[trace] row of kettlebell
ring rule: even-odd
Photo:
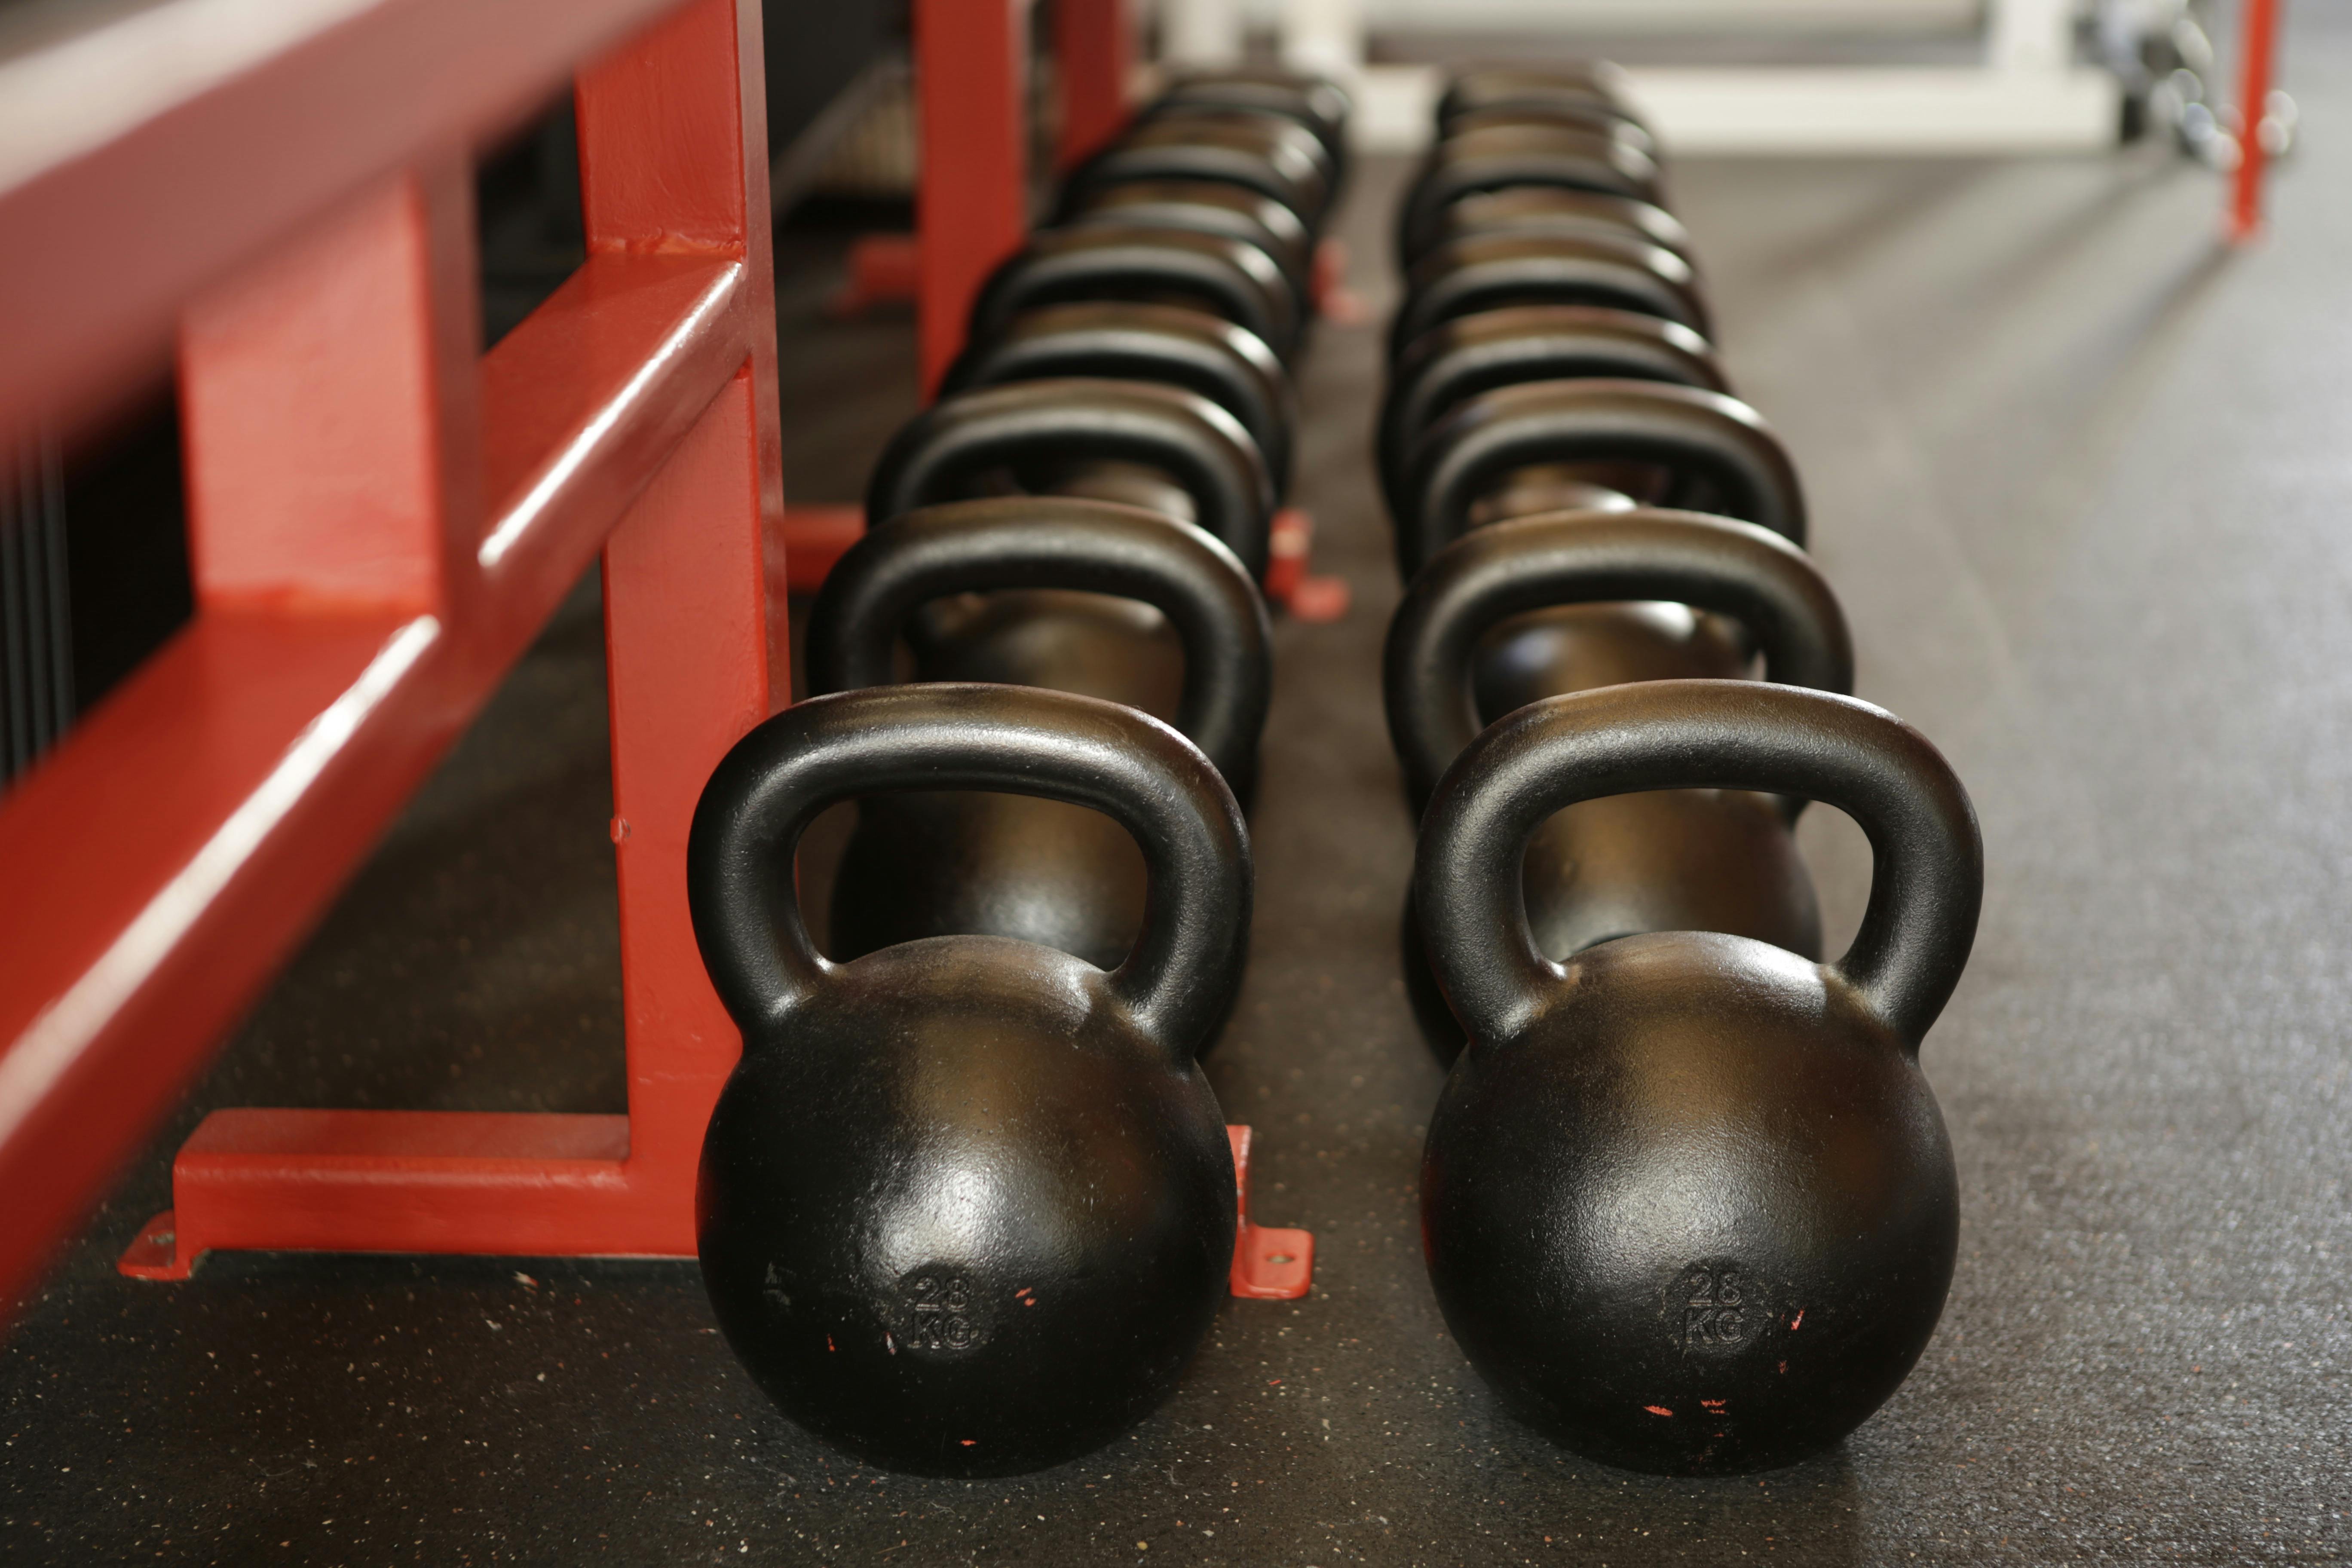
[[[1407,282],[1376,439],[1407,593],[1390,628],[1384,676],[1390,724],[1422,828],[1403,946],[1418,1012],[1453,1068],[1425,1142],[1422,1198],[1426,1261],[1449,1328],[1483,1376],[1528,1421],[1590,1458],[1641,1469],[1695,1475],[1790,1463],[1843,1437],[1899,1386],[1937,1323],[1955,1260],[1958,1202],[1952,1154],[1916,1050],[1964,968],[1980,900],[1981,851],[1968,795],[1933,745],[1887,712],[1851,699],[1853,648],[1836,597],[1803,553],[1805,508],[1792,463],[1759,416],[1727,393],[1682,228],[1664,208],[1652,141],[1602,67],[1465,73],[1440,102],[1438,144],[1408,189],[1399,234]],[[1823,964],[1819,907],[1791,831],[1806,800],[1832,803],[1862,824],[1878,861],[1868,910],[1847,954]]]
[[[1069,180],[1058,218],[988,280],[943,396],[890,441],[868,485],[868,531],[830,572],[808,618],[809,700],[758,727],[720,764],[698,807],[688,859],[698,941],[746,1046],[707,1132],[698,1198],[699,1257],[720,1327],[758,1383],[797,1422],[864,1458],[901,1469],[966,1476],[1037,1469],[1107,1443],[1163,1398],[1218,1310],[1234,1251],[1237,1194],[1223,1115],[1196,1063],[1234,1000],[1247,947],[1252,875],[1244,818],[1270,691],[1270,626],[1259,584],[1295,433],[1287,366],[1306,335],[1313,247],[1339,173],[1347,100],[1321,81],[1246,73],[1181,80]],[[830,962],[811,944],[793,891],[793,848],[815,812],[849,796],[861,804],[835,881]]]

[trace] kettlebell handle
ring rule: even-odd
[[[1921,733],[1884,710],[1850,697],[1758,681],[1683,679],[1624,684],[1546,699],[1497,720],[1465,751],[1442,780],[1423,823],[1413,891],[1432,961],[1445,994],[1474,1041],[1507,1038],[1525,1024],[1567,972],[1538,951],[1526,911],[1520,866],[1532,830],[1555,813],[1581,800],[1650,790],[1717,786],[1803,795],[1847,812],[1864,830],[1876,857],[1871,893],[1857,937],[1832,966],[1914,1053],[1957,984],[1972,943],[1981,898],[1982,848],[1969,797],[1941,754]]]
[[[1621,601],[1674,601],[1733,617],[1751,632],[1762,650],[1768,680],[1840,693],[1851,691],[1854,658],[1846,623],[1833,592],[1803,553],[1779,535],[1749,523],[1697,513],[1641,509],[1623,512],[1562,512],[1511,519],[1475,530],[1447,546],[1415,577],[1391,625],[1385,650],[1384,682],[1389,724],[1415,806],[1425,805],[1443,773],[1484,728],[1473,691],[1472,661],[1482,638],[1498,624],[1524,612],[1569,605]]]
[[[1144,917],[1137,945],[1107,983],[1173,1062],[1189,1063],[1220,1015],[1244,963],[1252,900],[1251,863],[1244,826],[1233,795],[1202,752],[1164,723],[1119,704],[1046,689],[978,683],[921,683],[842,692],[798,703],[753,728],[719,763],[698,804],[688,844],[688,894],[696,936],[715,990],[753,1043],[827,983],[838,967],[815,951],[801,914],[792,858],[803,830],[820,811],[844,798],[914,790],[977,790],[1039,796],[1098,809],[1127,827],[1142,850],[1149,876]]]
[[[1021,497],[949,503],[904,513],[869,531],[833,566],[814,605],[806,636],[811,689],[818,694],[892,684],[894,645],[907,620],[924,604],[953,594],[1014,588],[1077,590],[1140,600],[1161,611],[1177,630],[1184,653],[1184,678],[1175,724],[1238,790],[1253,773],[1270,695],[1272,632],[1264,602],[1232,552],[1198,528],[1143,509],[1076,498]]]
[[[1466,531],[1473,506],[1509,471],[1530,465],[1600,461],[1654,463],[1679,472],[1703,474],[1727,492],[1722,511],[1777,532],[1801,547],[1805,543],[1806,514],[1800,481],[1786,451],[1752,408],[1731,396],[1654,381],[1592,379],[1526,383],[1496,389],[1466,399],[1422,435],[1409,461],[1396,541],[1401,572],[1408,582],[1446,544]]]
[[[1245,430],[1229,412],[1196,394],[1155,383],[1076,377],[1014,383],[965,392],[940,401],[900,428],[876,464],[866,499],[868,522],[881,522],[922,506],[960,499],[959,488],[986,470],[1029,462],[1081,462],[1102,459],[1140,462],[1164,470],[1192,497],[1200,527],[1234,552],[1255,581],[1265,574],[1274,499],[1270,476]]]

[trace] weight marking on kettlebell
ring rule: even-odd
[[[936,1352],[961,1352],[975,1348],[987,1338],[971,1312],[973,1294],[971,1285],[961,1275],[949,1271],[924,1269],[911,1276],[903,1286],[910,1300],[911,1316],[907,1341],[909,1348]]]
[[[772,1305],[782,1308],[790,1308],[793,1299],[783,1287],[784,1280],[779,1265],[772,1260],[767,1266],[761,1290],[761,1296]]]
[[[1734,1262],[1712,1262],[1689,1266],[1677,1276],[1667,1295],[1666,1312],[1670,1329],[1685,1352],[1716,1352],[1742,1349],[1761,1338],[1774,1318],[1765,1289],[1752,1271]]]

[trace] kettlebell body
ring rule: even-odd
[[[1103,973],[1067,955],[1010,941],[938,939],[875,952],[747,1053],[715,1109],[700,1163],[698,1234],[707,1285],[723,1330],[765,1392],[793,1418],[869,1461],[922,1473],[981,1476],[1036,1468],[1101,1446],[1158,1403],[1214,1315],[1232,1247],[1234,1194],[1221,1113],[1201,1073],[1170,1063],[1103,993]]]
[[[1500,720],[1466,750],[1433,797],[1416,863],[1415,894],[1444,994],[1469,1036],[1430,1125],[1423,1176],[1423,1229],[1432,1279],[1450,1328],[1481,1373],[1521,1417],[1591,1458],[1663,1474],[1720,1474],[1790,1463],[1829,1446],[1868,1416],[1900,1384],[1933,1333],[1954,1268],[1958,1180],[1945,1128],[1916,1060],[1918,1044],[1965,966],[1981,891],[1981,847],[1966,795],[1931,744],[1888,714],[1851,699],[1760,682],[1702,680],[1612,687],[1544,700]],[[1696,786],[1806,795],[1844,808],[1864,826],[1880,858],[1874,897],[1853,949],[1832,965],[1719,931],[1659,931],[1607,942],[1559,964],[1538,952],[1512,887],[1528,833],[1562,808],[1604,794]]]
[[[1248,861],[1237,807],[1198,751],[1150,719],[1083,698],[995,686],[908,686],[815,698],[755,729],[716,772],[693,824],[688,878],[697,934],[714,984],[744,1032],[744,1055],[719,1099],[702,1149],[697,1195],[698,1257],[719,1324],[757,1384],[793,1419],[866,1461],[919,1473],[973,1477],[1041,1468],[1100,1447],[1165,1396],[1223,1296],[1235,1223],[1234,1173],[1221,1113],[1192,1055],[1236,982],[1248,910]],[[1051,949],[990,936],[934,937],[835,965],[815,955],[792,900],[791,848],[804,823],[832,799],[916,783],[1040,792],[1110,813],[1138,836],[1154,872],[1150,931],[1129,961],[1109,973]]]
[[[1912,1054],[1817,965],[1749,938],[1678,931],[1631,937],[1586,951],[1569,964],[1557,999],[1510,1037],[1476,1045],[1459,1059],[1431,1123],[1422,1196],[1430,1267],[1449,1326],[1491,1384],[1522,1417],[1602,1463],[1675,1474],[1727,1473],[1788,1463],[1835,1442],[1892,1394],[1927,1345],[1948,1292],[1958,1238],[1957,1174],[1939,1111]]]

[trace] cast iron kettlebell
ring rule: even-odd
[[[1313,236],[1295,212],[1275,199],[1238,185],[1206,180],[1138,180],[1069,189],[1052,226],[1059,229],[1101,226],[1172,229],[1241,240],[1266,253],[1285,280],[1295,301],[1307,300],[1311,289]]]
[[[1271,633],[1265,605],[1233,554],[1198,529],[1136,508],[1066,498],[1009,498],[940,505],[904,514],[870,531],[831,571],[811,613],[806,643],[812,692],[822,693],[891,683],[896,642],[907,633],[917,680],[994,682],[1055,689],[1118,702],[1168,721],[1202,749],[1240,798],[1249,794],[1271,688]],[[1108,970],[1127,955],[1147,906],[1145,862],[1130,837],[1108,817],[1057,801],[966,790],[898,794],[865,800],[834,884],[830,950],[843,959],[922,937],[964,932],[1012,937],[1060,949]]]
[[[1449,239],[1491,233],[1578,235],[1593,232],[1630,232],[1695,261],[1691,238],[1685,226],[1664,208],[1634,198],[1549,185],[1514,185],[1463,197],[1448,205],[1424,240],[1431,247]],[[1421,251],[1400,256],[1400,266],[1407,270],[1419,259]]]
[[[1520,1416],[1583,1455],[1616,1466],[1670,1474],[1724,1474],[1791,1463],[1837,1442],[1895,1391],[1925,1348],[1939,1316],[1955,1262],[1958,1198],[1951,1148],[1916,1052],[1964,969],[1979,910],[1982,848],[1969,796],[1932,743],[1888,712],[1850,698],[1758,682],[1676,680],[1618,686],[1545,700],[1488,728],[1444,776],[1423,826],[1414,879],[1433,964],[1471,1041],[1452,1071],[1425,1141],[1421,1210],[1427,1263],[1448,1324],[1473,1363]],[[1625,791],[1727,787],[1805,795],[1847,811],[1866,832],[1878,859],[1867,912],[1844,957],[1821,964],[1745,937],[1681,931],[1624,937],[1557,963],[1538,951],[1521,903],[1519,861],[1534,827],[1570,804]]]
[[[1711,331],[1709,317],[1691,265],[1675,252],[1629,233],[1622,236],[1570,237],[1538,235],[1486,235],[1449,240],[1436,246],[1406,273],[1405,296],[1391,321],[1388,343],[1391,361],[1431,328],[1459,317],[1515,305],[1582,305],[1630,310],[1675,321],[1705,338]]]
[[[1134,465],[1148,488],[1174,491],[1191,521],[1228,547],[1256,580],[1266,569],[1275,491],[1262,455],[1243,426],[1224,409],[1195,394],[1160,384],[1068,376],[971,389],[938,401],[898,430],[876,463],[866,496],[866,516],[879,522],[918,507],[1014,488],[1035,493],[1098,482],[1108,466]]]
[[[1476,195],[1514,187],[1545,186],[1623,197],[1663,207],[1659,163],[1629,142],[1610,136],[1550,127],[1521,126],[1483,129],[1439,142],[1429,153],[1411,183],[1399,207],[1396,252],[1400,258],[1423,257],[1433,247],[1451,205]]]
[[[1188,742],[1144,714],[1086,698],[1013,687],[926,684],[845,693],[796,704],[752,731],[715,770],[688,838],[688,886],[696,934],[714,986],[742,1031],[745,1049],[714,1110],[701,1153],[696,1217],[702,1274],[720,1327],[758,1384],[794,1420],[863,1459],[915,1473],[971,1477],[1041,1469],[1105,1444],[1166,1395],[1225,1294],[1235,1226],[1234,1173],[1221,1112],[1193,1053],[1237,981],[1251,908],[1250,860],[1239,810],[1213,768]],[[1102,810],[1135,834],[1151,870],[1144,937],[1110,973],[1055,951],[999,937],[942,936],[833,964],[814,951],[795,902],[793,850],[806,823],[830,802],[862,794],[940,786],[1038,794]]]
[[[1468,397],[1504,386],[1529,382],[1585,379],[1652,380],[1728,395],[1729,388],[1706,341],[1690,329],[1658,317],[1602,307],[1566,305],[1509,306],[1449,320],[1416,338],[1392,363],[1376,429],[1376,449],[1383,491],[1392,515],[1400,513],[1404,466],[1420,435]]]
[[[994,337],[974,339],[948,370],[940,386],[943,396],[972,388],[1025,381],[1073,377],[1154,381],[1194,393],[1222,407],[1242,425],[1261,454],[1277,499],[1287,489],[1297,405],[1287,374],[1274,352],[1252,332],[1208,312],[1176,305],[1108,301],[1086,301],[1034,309],[1013,317]]]
[[[1801,486],[1786,451],[1756,411],[1734,398],[1693,387],[1653,381],[1579,378],[1504,385],[1465,399],[1422,433],[1405,460],[1396,499],[1395,545],[1400,574],[1408,582],[1443,546],[1467,531],[1481,498],[1507,483],[1514,471],[1538,465],[1630,465],[1654,470],[1658,480],[1635,499],[1665,507],[1731,516],[1762,525],[1802,546],[1806,519]]]
[[[1413,582],[1390,626],[1383,679],[1389,724],[1414,810],[1423,809],[1444,771],[1488,721],[1548,696],[1637,680],[1745,677],[1752,650],[1761,651],[1766,679],[1842,693],[1852,689],[1852,640],[1833,592],[1800,550],[1754,524],[1694,514],[1643,510],[1523,517],[1479,528],[1445,549]],[[1523,862],[1525,901],[1539,951],[1555,962],[1614,937],[1658,930],[1725,931],[1818,958],[1822,942],[1817,895],[1791,831],[1802,800],[1739,791],[1653,791],[1584,801],[1537,826]],[[1408,988],[1431,1045],[1449,1060],[1462,1039],[1432,985],[1409,899],[1402,929]]]
[[[1246,240],[1214,232],[1109,222],[1039,232],[992,272],[974,301],[968,322],[970,339],[993,339],[1014,316],[1044,305],[1086,300],[1176,301],[1207,310],[1252,331],[1286,360],[1297,353],[1301,331],[1300,300],[1273,256]]]

